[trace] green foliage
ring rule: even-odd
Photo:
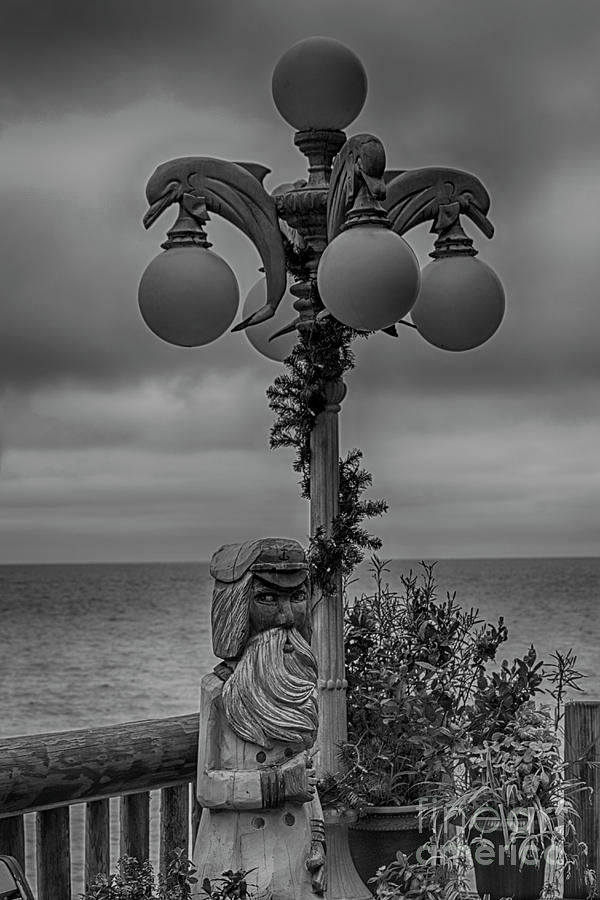
[[[269,404],[275,415],[270,437],[271,448],[288,447],[296,451],[293,469],[300,474],[301,495],[308,500],[311,494],[310,473],[310,436],[316,417],[326,406],[325,384],[341,379],[354,365],[351,343],[358,333],[328,315],[314,321],[308,329],[302,329],[297,343],[285,362],[286,370],[275,378],[273,385],[266,390]],[[362,453],[354,448],[339,463],[339,510],[328,533],[322,527],[312,536],[310,548],[311,569],[315,583],[327,592],[338,575],[347,576],[363,558],[365,552],[380,549],[381,541],[370,534],[361,524],[366,518],[382,515],[388,508],[383,500],[366,500],[361,497],[373,479],[361,465]]]
[[[484,845],[493,851],[494,845],[486,835],[491,830],[501,830],[505,847],[518,843],[519,866],[533,862],[540,865],[548,848],[552,845],[555,862],[554,881],[545,886],[545,896],[549,899],[556,888],[560,874],[585,863],[586,845],[577,841],[575,795],[590,792],[584,782],[568,777],[568,767],[562,759],[559,709],[563,703],[566,686],[575,687],[581,675],[573,668],[576,659],[570,650],[566,655],[555,654],[558,663],[544,670],[541,663],[535,663],[535,653],[531,647],[525,665],[502,664],[502,678],[491,682],[500,686],[496,697],[505,695],[506,673],[512,673],[515,687],[537,683],[538,676],[529,680],[527,673],[545,671],[551,687],[542,689],[555,700],[554,712],[548,705],[537,706],[533,699],[527,698],[515,707],[513,700],[519,691],[509,690],[505,709],[510,711],[510,716],[500,707],[495,720],[500,729],[482,737],[480,729],[471,733],[469,743],[457,752],[457,765],[452,782],[438,785],[434,795],[422,812],[441,839],[449,823],[463,825],[470,846]]]
[[[476,609],[462,609],[453,594],[438,600],[434,566],[422,563],[420,575],[401,576],[399,590],[392,590],[386,581],[387,563],[373,555],[371,570],[375,591],[346,603],[344,633],[348,690],[348,742],[340,747],[340,773],[326,773],[320,789],[325,804],[340,802],[354,807],[414,804],[427,797],[440,807],[456,802],[468,818],[487,802],[506,809],[530,805],[541,825],[572,808],[560,803],[564,790],[577,790],[578,784],[566,779],[557,729],[567,687],[578,687],[575,655],[556,653],[550,666],[538,660],[533,646],[520,659],[495,661],[499,650],[509,636],[502,616],[495,624],[483,621]],[[555,702],[555,711],[535,706],[534,697],[545,691]]]
[[[81,900],[188,900],[192,895],[193,886],[198,882],[195,876],[196,868],[182,849],[176,849],[166,874],[160,873],[155,877],[152,865],[149,861],[140,862],[135,858],[124,856],[119,859],[117,865],[117,872],[109,875],[99,873],[85,893],[80,895]]]
[[[405,854],[398,852],[395,859],[377,872],[376,876],[368,881],[373,885],[375,896],[381,900],[459,900],[470,893],[470,886],[467,877],[468,862],[464,846],[448,843],[442,852],[430,852],[436,849],[428,845],[422,856],[425,860],[421,863],[411,862]]]
[[[278,375],[266,392],[270,407],[276,415],[271,429],[270,444],[272,448],[285,447],[293,448],[296,452],[294,470],[301,474],[301,493],[307,500],[310,496],[310,433],[316,417],[325,407],[325,382],[341,379],[354,365],[354,356],[350,346],[356,332],[329,316],[314,322],[308,330],[303,329],[294,348],[285,361],[286,370]]]
[[[473,708],[471,714],[471,726],[473,740],[476,745],[480,745],[498,731],[503,732],[510,726],[519,710],[541,687],[543,680],[543,662],[538,662],[535,649],[532,645],[528,652],[521,658],[515,658],[511,665],[507,660],[503,660],[499,669],[490,673],[481,672],[477,682],[477,689],[473,696]]]
[[[552,661],[545,666],[543,674],[546,681],[551,685],[547,690],[554,701],[554,728],[558,729],[564,715],[564,703],[568,689],[579,691],[583,690],[578,683],[584,676],[576,668],[577,658],[570,648],[564,655],[557,650],[551,655]]]
[[[551,710],[544,706],[537,708],[534,701],[529,701],[516,711],[514,719],[504,732],[497,732],[483,742],[483,746],[468,745],[460,755],[461,777],[457,777],[452,785],[439,787],[436,805],[438,812],[442,809],[446,819],[462,820],[468,830],[477,829],[479,822],[494,818],[501,822],[504,828],[520,834],[527,833],[545,834],[552,832],[560,816],[575,814],[569,796],[585,788],[580,783],[566,779],[559,735],[555,731]]]
[[[381,548],[382,543],[379,538],[371,535],[361,524],[364,519],[381,515],[387,511],[387,503],[382,500],[361,499],[362,494],[372,484],[372,476],[361,467],[362,452],[353,448],[339,464],[339,514],[334,518],[329,536],[323,528],[319,528],[310,540],[309,557],[315,582],[326,591],[331,590],[333,578],[340,573],[344,577],[350,576],[355,567],[363,560],[365,550],[373,551]]]
[[[256,869],[245,870],[228,870],[223,873],[222,877],[211,880],[205,877],[202,883],[202,891],[212,900],[250,900],[252,894],[248,891],[247,876]]]
[[[324,802],[341,801],[355,807],[370,805],[405,805],[417,802],[441,781],[452,779],[458,755],[468,744],[473,714],[487,663],[494,659],[499,646],[507,639],[507,630],[501,618],[495,626],[481,621],[476,610],[462,610],[454,596],[438,601],[434,566],[422,563],[422,572],[401,577],[401,590],[393,591],[385,581],[386,563],[373,555],[371,571],[376,591],[345,604],[345,630],[346,676],[348,683],[348,743],[340,747],[342,774],[330,773],[323,781]]]

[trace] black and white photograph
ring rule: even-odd
[[[177,0],[1,0],[0,19],[0,899],[79,900],[597,900],[600,859],[600,180],[600,6],[592,0]]]

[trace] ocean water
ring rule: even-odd
[[[0,655],[1,736],[23,735],[186,714],[197,710],[200,678],[215,665],[210,639],[210,599],[212,586],[206,563],[168,563],[164,564],[0,565],[0,613],[2,649]],[[600,699],[600,558],[440,560],[436,565],[439,596],[455,592],[461,606],[479,608],[482,618],[494,622],[502,614],[510,632],[503,656],[521,655],[533,642],[541,658],[548,658],[555,648],[563,652],[572,647],[578,658],[578,667],[584,674],[582,699]],[[74,807],[72,854],[76,893],[81,889],[81,807]],[[386,578],[393,589],[402,573],[420,570],[418,561],[398,560],[389,563]],[[373,589],[366,563],[348,589],[349,597]],[[113,861],[118,854],[116,826],[113,830]],[[33,823],[28,821],[28,834],[31,839]]]
[[[1,730],[2,736],[64,730],[189,713],[197,709],[199,680],[216,662],[211,650],[210,631],[211,582],[206,563],[171,563],[163,564],[123,564],[0,566],[0,620],[2,624],[2,650],[0,654]],[[435,569],[440,597],[450,590],[464,607],[478,607],[483,618],[493,622],[502,614],[510,630],[504,656],[522,654],[532,642],[544,658],[557,649],[575,649],[580,669],[586,674],[583,697],[600,698],[600,558],[440,560]],[[391,561],[386,578],[393,588],[401,574],[419,570],[418,561]],[[372,589],[367,563],[347,590],[350,596]]]

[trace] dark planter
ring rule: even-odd
[[[417,806],[388,806],[384,807],[368,807],[363,810],[357,822],[350,825],[348,830],[350,851],[357,871],[365,885],[380,866],[385,866],[394,859],[399,850],[414,859],[415,850],[431,838],[431,830],[425,826],[420,831]]]
[[[539,854],[540,858],[537,865],[532,854],[528,853],[529,859],[520,867],[519,854],[524,838],[518,837],[506,846],[502,829],[493,822],[481,833],[482,837],[492,842],[493,848],[479,844],[473,840],[476,834],[472,831],[468,838],[473,862],[477,891],[480,897],[489,894],[490,900],[500,900],[505,897],[510,897],[514,900],[537,900],[543,888],[545,879],[545,851],[550,843],[550,836],[545,841]]]

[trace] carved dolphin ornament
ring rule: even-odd
[[[371,134],[358,134],[348,139],[337,155],[332,171],[329,190],[327,209],[327,237],[329,243],[341,231],[347,214],[351,210],[361,191],[365,192],[371,200],[377,203],[384,200],[386,193],[384,177],[385,165],[385,150],[380,140]]]
[[[494,228],[487,216],[490,205],[490,197],[482,182],[475,176],[466,172],[449,168],[429,167],[404,172],[388,182],[385,204],[394,231],[402,235],[411,228],[428,220],[433,220],[432,231],[440,233],[455,223],[461,213],[468,216],[489,239],[493,236]]]
[[[285,253],[274,200],[266,191],[262,183],[269,169],[259,164],[230,162],[206,157],[183,157],[160,164],[147,183],[146,190],[148,209],[143,219],[144,226],[148,229],[171,204],[180,203],[190,215],[201,221],[206,221],[205,209],[225,218],[243,232],[255,244],[263,263],[267,285],[267,303],[231,330],[236,331],[267,320],[273,316],[286,289]]]

